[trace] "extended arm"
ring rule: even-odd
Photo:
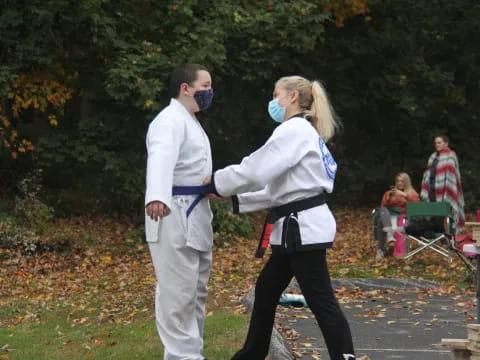
[[[147,214],[155,220],[164,216],[168,215],[171,205],[174,167],[177,161],[182,137],[182,127],[173,120],[165,118],[152,123],[147,134],[147,151],[148,155],[147,164],[147,185],[145,201]]]
[[[286,122],[278,127],[264,145],[256,151],[242,160],[240,164],[236,165],[232,165],[220,170],[216,171],[213,178],[213,184],[218,194],[222,196],[229,196],[235,194],[247,193],[260,191],[297,163],[304,154],[301,133],[293,126]]]

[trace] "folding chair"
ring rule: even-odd
[[[445,202],[407,202],[406,207],[406,214],[409,225],[420,218],[430,217],[439,217],[443,218],[444,229],[440,233],[439,229],[435,229],[435,231],[429,231],[431,236],[427,237],[426,234],[419,235],[408,234],[408,225],[406,229],[407,251],[405,256],[405,260],[409,260],[413,256],[426,249],[430,249],[448,258],[449,264],[452,260],[451,252],[452,248],[449,237],[454,239],[454,234],[455,232],[453,219],[451,215],[451,208],[449,203]],[[412,242],[420,245],[411,251],[412,246],[411,245]],[[443,243],[446,244],[446,248],[440,245]]]
[[[409,226],[406,227],[407,252],[404,259],[407,261],[414,255],[426,249],[430,249],[438,253],[447,258],[450,264],[452,261],[452,253],[455,253],[465,265],[468,271],[474,274],[476,269],[472,262],[474,257],[463,252],[457,245],[455,234],[455,223],[452,216],[451,207],[448,202],[407,202],[406,209],[407,220],[409,223],[420,217],[439,217],[443,218],[443,229],[437,228],[428,231],[430,236],[426,237],[427,233],[420,235],[408,234]],[[420,246],[411,251],[411,242],[417,243]],[[441,245],[442,243],[446,245],[446,248]]]

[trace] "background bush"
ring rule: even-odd
[[[230,202],[224,201],[211,201],[210,204],[212,209],[213,215],[214,244],[217,246],[222,247],[234,241],[239,241],[239,237],[247,238],[251,238],[254,234],[257,228],[256,224],[252,217],[244,214],[232,214]]]
[[[269,1],[241,0],[171,1],[165,2],[96,0],[37,2],[8,1],[0,17],[0,134],[0,197],[12,201],[18,193],[17,182],[34,168],[44,168],[41,201],[61,216],[98,213],[121,214],[142,218],[145,181],[145,136],[148,124],[159,110],[168,103],[166,80],[171,68],[186,62],[202,62],[212,70],[215,99],[211,108],[199,116],[211,139],[215,169],[237,161],[263,144],[274,128],[265,108],[272,95],[274,81],[282,75],[295,74],[323,80],[336,110],[343,121],[344,131],[329,144],[339,166],[333,202],[377,203],[397,172],[408,171],[417,190],[429,155],[433,150],[433,136],[440,133],[449,135],[452,146],[459,156],[467,208],[480,208],[478,184],[480,142],[475,139],[480,132],[479,110],[480,44],[480,4],[475,0],[354,0],[303,0]]]
[[[63,250],[70,249],[73,243],[73,236],[68,232],[57,231],[50,233],[53,223],[54,213],[52,208],[42,202],[38,197],[42,189],[41,182],[41,170],[34,170],[26,177],[19,182],[19,193],[14,202],[13,215],[8,215],[8,212],[0,213],[0,247],[17,251],[22,255],[27,256],[47,250]]]

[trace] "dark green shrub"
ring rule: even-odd
[[[23,179],[18,183],[19,195],[15,198],[14,215],[17,223],[35,232],[42,233],[45,229],[45,227],[49,221],[53,219],[54,215],[53,209],[42,202],[39,198],[39,194],[41,190],[41,177],[42,171],[36,168]]]
[[[31,255],[35,253],[47,250],[62,250],[70,248],[73,241],[73,235],[69,232],[56,231],[52,234],[49,230],[53,227],[52,221],[54,217],[53,209],[42,202],[38,197],[41,190],[41,170],[34,170],[18,183],[19,194],[15,199],[13,216],[6,215],[0,216],[0,247],[19,251],[24,255]]]
[[[73,234],[69,231],[57,231],[47,234],[48,233],[41,234],[17,222],[15,218],[11,217],[0,219],[0,248],[6,248],[20,252],[24,256],[28,256],[45,251],[61,251],[71,249],[73,242]]]
[[[238,214],[233,214],[231,207],[229,202],[221,201],[211,201],[211,207],[214,215],[213,220],[214,241],[214,245],[221,247],[236,240],[239,237],[249,238],[253,235],[256,229],[255,223],[252,218],[246,215]]]

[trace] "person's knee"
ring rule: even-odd
[[[333,317],[339,316],[343,316],[343,313],[336,299],[333,294],[327,292],[319,293],[312,296],[305,296],[307,303],[311,309],[315,314],[329,314]]]
[[[273,289],[259,288],[256,287],[254,292],[255,296],[255,307],[259,308],[258,307],[266,309],[275,308],[278,303],[279,299],[281,295],[282,291],[278,292],[274,291]]]

